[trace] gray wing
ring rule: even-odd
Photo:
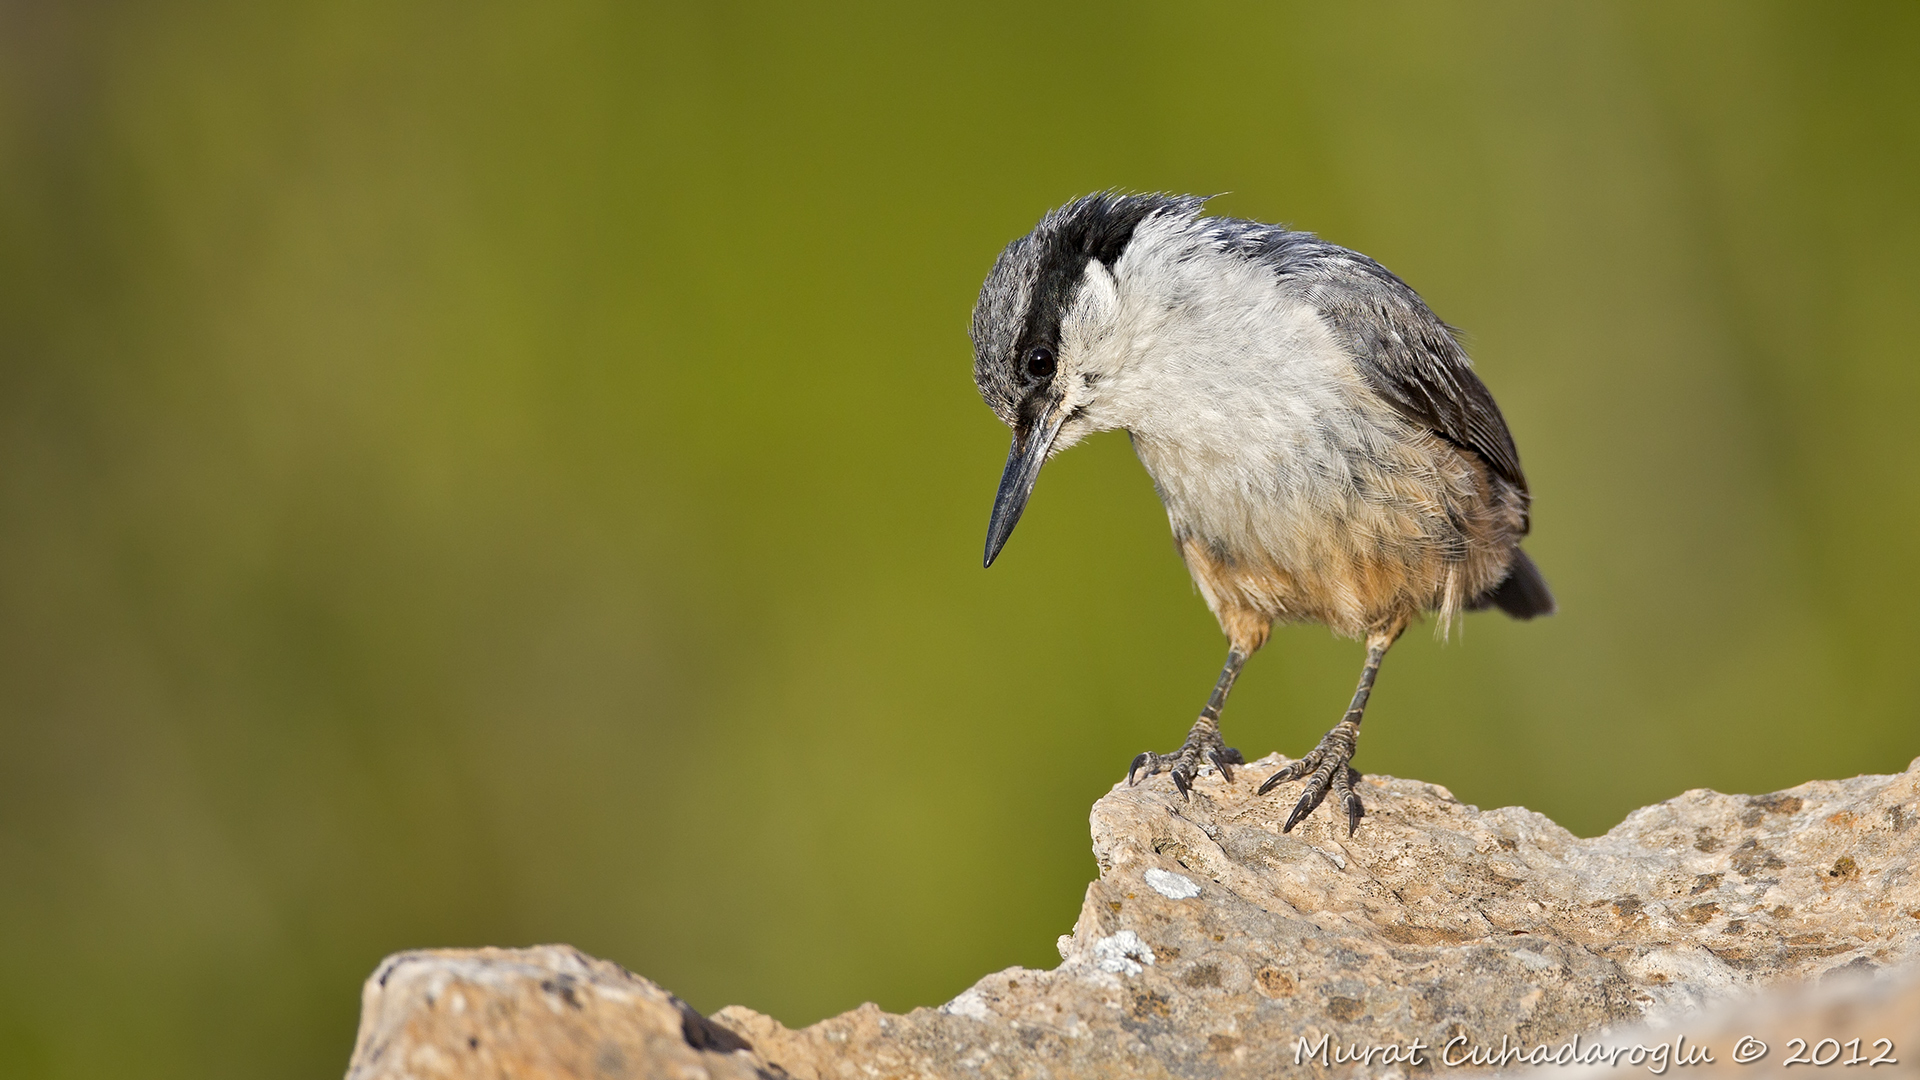
[[[1214,234],[1221,245],[1263,263],[1310,300],[1356,360],[1371,387],[1407,419],[1480,456],[1494,473],[1524,492],[1528,490],[1514,443],[1491,393],[1478,378],[1450,328],[1434,315],[1414,290],[1374,260],[1305,233],[1234,219],[1216,219]]]
[[[1524,492],[1528,489],[1513,440],[1491,393],[1473,372],[1469,359],[1448,328],[1403,284],[1404,295],[1395,296],[1390,289],[1326,290],[1319,303],[1320,312],[1357,361],[1370,386],[1404,416],[1481,457],[1494,472]]]

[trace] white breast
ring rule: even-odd
[[[1366,517],[1362,471],[1366,461],[1391,455],[1403,425],[1371,390],[1318,314],[1257,263],[1213,249],[1187,232],[1146,225],[1114,268],[1115,298],[1096,326],[1063,327],[1068,343],[1089,352],[1098,377],[1084,420],[1090,429],[1125,428],[1164,501],[1176,534],[1197,536],[1237,554],[1258,556],[1285,566],[1309,560],[1332,520]]]

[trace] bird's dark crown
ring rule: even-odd
[[[1014,240],[1000,255],[984,284],[972,316],[971,335],[975,349],[975,380],[985,401],[1007,424],[1018,426],[1032,397],[1049,383],[1051,366],[1029,363],[1037,348],[1047,350],[1043,361],[1058,348],[1061,321],[1071,306],[1089,262],[1096,259],[1111,267],[1121,256],[1141,223],[1161,213],[1196,214],[1205,201],[1196,197],[1161,194],[1123,194],[1109,191],[1082,197],[1047,214],[1029,235]]]

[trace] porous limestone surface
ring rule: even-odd
[[[676,1080],[745,1080],[766,1075],[740,1040],[652,982],[563,945],[521,949],[420,950],[388,956],[364,984],[360,1027],[348,1072],[349,1080],[468,1078],[672,1077]]]
[[[1920,959],[1920,760],[1902,774],[1818,782],[1758,797],[1697,790],[1635,812],[1603,837],[1582,839],[1522,807],[1480,811],[1435,785],[1374,775],[1358,786],[1369,812],[1354,837],[1323,808],[1287,835],[1279,831],[1300,785],[1256,797],[1257,782],[1286,762],[1277,756],[1246,766],[1233,784],[1210,772],[1183,801],[1164,777],[1114,789],[1093,806],[1092,832],[1099,869],[1056,969],[996,972],[942,1007],[891,1016],[871,1004],[797,1031],[738,1005],[704,1019],[649,981],[563,948],[398,954],[370,978],[350,1078],[560,1076],[1020,1077],[1411,1076],[1459,1070],[1440,1059],[1505,1047],[1559,1047],[1578,1034],[1597,1044],[1722,1029],[1769,986],[1829,982],[1835,993],[1913,1001],[1911,965]],[[1362,1064],[1340,1057],[1378,1047]]]

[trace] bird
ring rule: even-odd
[[[1205,214],[1207,197],[1105,190],[1054,209],[999,254],[982,286],[970,322],[976,388],[1013,437],[989,520],[983,565],[992,567],[1024,511],[1045,461],[1096,432],[1125,430],[1167,513],[1176,549],[1228,641],[1228,658],[1182,746],[1170,753],[1142,752],[1128,766],[1129,785],[1165,770],[1184,799],[1209,763],[1231,784],[1245,759],[1221,737],[1220,714],[1242,669],[1278,624],[1317,623],[1366,647],[1351,706],[1315,747],[1259,784],[1260,796],[1296,779],[1306,783],[1282,830],[1290,832],[1332,793],[1353,836],[1365,812],[1352,763],[1368,699],[1385,655],[1411,623],[1432,614],[1443,633],[1465,612],[1495,608],[1521,621],[1554,613],[1557,605],[1543,575],[1519,545],[1531,527],[1531,496],[1508,425],[1458,338],[1404,281],[1365,255],[1282,225]]]

